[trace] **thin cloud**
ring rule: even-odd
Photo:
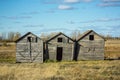
[[[87,2],[91,2],[93,0],[45,0],[41,2],[44,4],[58,4],[69,3],[72,4],[70,3],[74,3]]]
[[[55,9],[50,9],[44,12],[48,13],[55,13]]]
[[[99,4],[98,5],[98,6],[103,7],[119,7],[120,5],[120,0],[101,0],[103,1]]]
[[[79,3],[81,1],[79,0],[64,0],[65,3]]]
[[[58,9],[63,10],[72,10],[75,9],[71,6],[67,5],[60,5],[59,4]]]
[[[67,21],[68,24],[75,24],[77,22],[71,21]]]
[[[104,2],[120,2],[120,0],[101,0]]]
[[[110,21],[116,21],[120,20],[120,18],[102,18],[95,21],[104,21],[102,22],[107,21],[105,22]]]
[[[19,16],[15,18],[21,19],[25,19],[32,18],[31,16],[21,16],[19,17]]]
[[[64,3],[74,3],[87,2],[92,2],[92,0],[64,0]]]
[[[29,15],[38,14],[41,12],[37,11],[33,11],[31,12],[26,12],[20,13],[24,15]]]
[[[26,25],[23,27],[44,27],[44,24],[39,24],[41,25]]]
[[[97,6],[106,7],[120,7],[120,3],[102,3]]]
[[[1,16],[2,18],[15,20],[18,19],[29,19],[33,17],[30,16]]]
[[[46,4],[59,4],[63,2],[63,0],[45,0],[41,3]]]
[[[50,28],[46,29],[42,29],[39,31],[44,32],[61,32],[72,31],[72,30],[65,28]]]
[[[87,21],[79,22],[81,23],[85,23],[98,22],[104,22],[115,21],[119,21],[120,19],[120,18],[103,18],[99,19]]]
[[[82,22],[77,21],[73,21],[72,20],[70,21],[65,22],[69,24],[84,23],[88,23],[101,22],[105,22],[116,21],[120,21],[120,18],[101,18],[99,19],[92,20],[86,21],[80,21]]]
[[[92,2],[92,0],[81,0],[84,2]]]
[[[19,24],[23,22],[17,21],[13,22],[17,24]]]

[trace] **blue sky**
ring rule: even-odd
[[[97,33],[102,34],[109,34],[113,36],[120,36],[120,0],[0,0],[0,32],[19,32],[23,34],[30,31],[38,35],[42,34],[41,33],[60,32],[64,32],[64,33],[69,35],[72,32],[76,30],[80,30],[82,32],[86,31],[91,29],[96,31]]]

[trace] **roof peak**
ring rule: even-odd
[[[104,39],[103,37],[98,34],[93,30],[86,30],[88,31],[84,32],[82,36],[79,36],[81,37],[76,40],[78,41],[80,40],[90,33],[93,32],[99,36]]]
[[[48,42],[60,35],[61,35],[61,34],[70,39],[73,41],[74,41],[74,40],[63,33],[61,32],[59,32],[57,33],[45,42]]]
[[[21,37],[14,42],[16,42],[20,41],[22,39],[26,36],[30,34],[31,34],[39,38],[39,37],[31,32],[28,32]]]

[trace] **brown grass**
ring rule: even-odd
[[[105,57],[108,58],[120,58],[120,40],[107,40],[105,43]]]
[[[109,61],[83,61],[71,62],[67,62],[49,63],[45,63],[41,64],[37,63],[22,63],[20,64],[16,63],[15,65],[15,45],[11,45],[7,46],[0,46],[0,62],[4,62],[2,63],[0,63],[0,80],[119,80],[120,78],[120,67],[119,69],[120,62],[119,60]],[[107,41],[105,44],[105,56],[111,58],[115,58],[120,57],[120,41]],[[12,62],[11,64],[5,62]]]
[[[25,63],[17,64],[1,63],[0,66],[0,80],[119,80],[120,78],[120,67],[119,69],[120,61],[115,60],[117,61],[85,61],[71,62],[67,62],[51,63],[45,63],[41,64],[37,63]]]
[[[6,45],[1,45],[0,46],[0,62],[15,62],[15,56],[16,50],[15,52],[16,48],[15,43],[11,44],[8,44],[8,46],[6,42]]]

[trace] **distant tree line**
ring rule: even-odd
[[[0,33],[0,41],[3,41],[12,42],[18,39],[19,37],[20,39],[21,34],[18,32],[8,32],[10,33],[2,32],[4,33]]]
[[[75,40],[79,39],[82,34],[79,30],[75,30],[71,32],[69,36],[70,37],[74,40]],[[53,36],[57,34],[57,32],[52,32],[49,34],[45,33],[41,33],[40,37],[45,41]],[[101,36],[107,40],[108,39],[120,39],[120,35],[119,37],[114,37],[108,34],[106,35],[101,34]]]
[[[103,36],[106,40],[111,39],[120,39],[120,35],[119,37],[114,37],[108,34],[109,35],[102,35],[102,38]]]
[[[45,41],[50,38],[56,35],[57,34],[59,33],[57,32],[52,32],[48,34],[46,33],[41,33],[40,38],[41,38]],[[81,35],[81,32],[79,30],[75,30],[71,32],[69,36],[70,37],[74,40],[78,39]]]
[[[7,32],[3,32],[1,33],[0,34],[0,41],[1,41],[5,42],[3,41],[11,42],[15,41],[19,38],[21,37],[21,33],[17,32],[13,32],[5,33]],[[50,32],[52,33],[47,34],[49,33],[42,33],[40,34],[40,38],[41,38],[45,41],[50,38],[57,34],[59,32]],[[79,30],[75,30],[71,32],[69,36],[70,37],[75,40],[76,40],[82,35],[80,31]],[[120,39],[120,35],[119,37],[114,37],[108,34],[109,35],[100,35],[103,37],[107,40],[108,39]]]

